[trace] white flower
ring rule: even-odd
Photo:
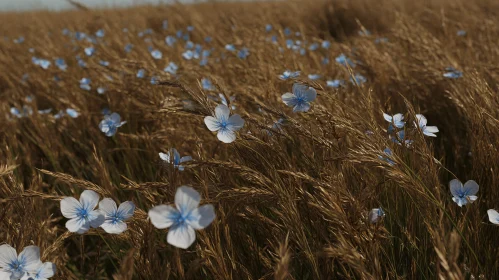
[[[204,121],[207,127],[211,131],[218,131],[217,137],[221,141],[225,143],[230,143],[235,141],[236,137],[235,132],[241,128],[242,128],[244,124],[244,120],[237,114],[230,116],[230,111],[228,107],[223,104],[219,104],[215,109],[215,116],[209,116],[205,117]]]
[[[27,273],[35,273],[41,264],[40,257],[40,251],[39,247],[35,246],[29,246],[25,247],[23,251],[18,255],[15,249],[8,244],[0,245],[0,266],[1,270],[10,274],[10,280],[17,280],[24,276]]]
[[[86,190],[82,192],[79,201],[72,197],[67,197],[61,200],[61,211],[64,217],[69,219],[66,224],[67,229],[71,232],[82,234],[88,231],[90,227],[97,228],[102,225],[106,217],[98,210],[94,210],[99,201],[99,195],[95,192],[91,190]]]
[[[187,249],[194,242],[196,237],[195,230],[205,229],[215,218],[215,214],[213,206],[209,204],[198,207],[201,199],[200,195],[195,189],[185,186],[178,188],[175,197],[176,208],[166,205],[159,205],[149,210],[148,214],[151,221],[154,226],[159,229],[164,229],[170,227],[167,237],[167,242],[172,245],[183,249]]]
[[[120,204],[119,209],[114,200],[109,198],[105,198],[99,202],[99,209],[105,216],[105,221],[101,226],[107,233],[114,234],[118,234],[124,232],[127,228],[127,224],[124,222],[129,219],[133,216],[135,208],[134,203],[130,201],[126,201]]]

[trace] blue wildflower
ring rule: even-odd
[[[82,234],[88,231],[90,227],[97,228],[102,225],[106,217],[98,210],[94,210],[99,201],[99,195],[95,192],[91,190],[86,190],[82,192],[79,201],[72,197],[67,197],[61,200],[60,206],[63,216],[69,219],[66,223],[67,229],[71,232],[75,232],[79,234]]]
[[[167,163],[171,164],[180,171],[183,171],[185,167],[180,164],[182,163],[193,160],[191,156],[187,156],[181,157],[177,150],[175,148],[171,148],[168,153],[159,153],[159,157],[164,161]]]
[[[80,81],[80,88],[85,90],[90,91],[91,89],[91,85],[90,87],[91,80],[88,78],[82,78]]]
[[[164,71],[173,75],[176,75],[177,69],[178,71],[178,67],[174,62],[170,62],[167,66],[168,67],[164,68]]]
[[[117,131],[117,129],[126,123],[126,121],[121,121],[121,116],[117,113],[113,113],[109,115],[105,115],[103,120],[99,123],[99,128],[106,136],[111,137],[115,135]]]
[[[85,54],[88,56],[92,56],[95,52],[95,48],[93,47],[88,47],[84,49]]]
[[[162,52],[158,50],[152,50],[151,53],[151,55],[153,58],[158,60],[162,58]]]
[[[310,108],[310,103],[316,99],[317,93],[315,89],[311,87],[297,83],[295,83],[292,89],[292,93],[285,93],[282,97],[283,102],[288,106],[293,108],[293,112],[307,112]]]
[[[415,126],[420,128],[422,130],[423,134],[427,136],[436,137],[436,135],[435,133],[439,132],[439,129],[435,126],[427,126],[427,120],[424,116],[420,114],[416,114],[416,118],[417,122],[418,123],[414,122]]]
[[[104,221],[100,227],[104,229],[107,233],[114,234],[119,234],[123,232],[127,229],[127,225],[125,221],[133,217],[135,207],[134,203],[130,201],[126,201],[122,203],[118,207],[114,200],[109,198],[105,198],[99,202],[99,210],[105,217]]]
[[[316,80],[321,78],[321,75],[317,74],[309,74],[308,77],[310,80]]]
[[[175,37],[171,36],[167,36],[165,39],[165,43],[169,46],[173,46],[174,45],[176,41]]]
[[[145,74],[145,70],[143,69],[139,69],[136,75],[138,79],[139,78],[144,78]]]
[[[336,79],[334,80],[330,80],[326,81],[326,84],[328,87],[337,88],[341,86],[344,86],[346,84],[345,81]]]
[[[464,74],[460,71],[452,67],[449,67],[445,68],[446,73],[443,74],[444,77],[453,79],[457,79],[462,77],[463,75]]]
[[[1,278],[6,280],[9,279],[13,280],[15,279],[19,279],[28,273],[35,273],[42,264],[40,260],[40,252],[39,247],[35,246],[28,246],[24,248],[22,252],[18,255],[14,248],[7,244],[0,245],[0,270],[5,272],[11,277]]]
[[[223,104],[219,104],[215,109],[215,115],[205,117],[204,121],[208,129],[213,132],[218,131],[217,138],[221,141],[225,143],[230,143],[235,141],[236,137],[235,132],[243,127],[245,121],[237,114],[230,116],[230,111],[228,107]]]
[[[474,202],[477,198],[476,194],[479,190],[479,185],[475,181],[471,180],[467,181],[464,185],[457,179],[452,179],[449,183],[451,193],[453,196],[452,200],[456,203],[461,207],[469,202],[470,203]]]
[[[293,72],[289,70],[287,70],[282,73],[284,74],[278,75],[279,79],[284,80],[292,79],[296,78],[300,76],[300,71],[297,71]]]

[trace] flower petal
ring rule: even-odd
[[[383,113],[383,116],[386,121],[391,123],[392,121],[392,116],[389,115],[385,113]]]
[[[221,120],[223,119],[226,120],[228,119],[230,114],[230,110],[227,106],[223,104],[219,104],[215,109],[215,115],[216,119]]]
[[[303,99],[308,102],[310,102],[316,99],[317,95],[317,93],[315,89],[311,87],[310,87],[305,91],[303,93]]]
[[[171,149],[171,154],[173,154],[173,162],[176,166],[177,165],[180,163],[180,155],[178,151],[174,148]]]
[[[40,257],[40,250],[38,246],[28,246],[23,249],[23,251],[19,254],[18,259],[22,261],[24,270],[31,273],[36,273],[37,270],[41,264]]]
[[[80,202],[84,209],[86,209],[88,211],[94,210],[99,201],[99,194],[98,194],[94,191],[90,190],[86,190],[84,191],[83,191],[80,197]]]
[[[210,131],[217,131],[219,130],[221,126],[220,127],[220,122],[215,118],[211,116],[206,116],[204,119],[205,124]]]
[[[170,163],[170,157],[169,153],[164,153],[160,152],[159,155],[160,158],[164,161]]]
[[[91,211],[88,215],[88,221],[91,227],[96,228],[100,227],[104,222],[105,220],[105,215],[102,211],[96,210],[95,211]]]
[[[4,268],[9,266],[9,264],[15,262],[17,259],[17,253],[15,249],[11,246],[7,244],[5,244],[0,246],[0,267]]]
[[[425,131],[432,133],[440,132],[439,131],[439,130],[437,126],[426,126],[425,129]]]
[[[170,206],[166,205],[158,205],[149,210],[148,215],[152,223],[156,228],[161,229],[167,228],[171,226],[176,220],[180,214],[178,210]]]
[[[427,122],[426,116],[425,118],[424,116],[420,114],[416,114],[416,118],[418,122],[419,127],[421,128],[425,126],[426,126]]]
[[[181,214],[187,214],[198,207],[201,197],[200,195],[194,188],[186,186],[182,186],[177,189],[175,196],[175,203],[177,208]]]
[[[292,93],[298,98],[304,98],[308,89],[308,86],[298,83],[294,83],[292,89]]]
[[[172,245],[179,248],[186,249],[195,241],[196,237],[196,235],[194,229],[190,226],[186,224],[182,224],[175,226],[170,229],[167,236],[167,242]]]
[[[499,214],[496,210],[492,209],[489,209],[487,212],[489,219],[490,222],[495,224],[499,225]]]
[[[451,194],[455,197],[459,197],[461,193],[463,190],[463,186],[461,182],[457,179],[454,179],[449,182],[449,183]]]
[[[73,197],[67,197],[63,199],[62,198],[60,205],[63,216],[69,219],[76,218],[79,210],[82,206],[78,200],[77,200]]]
[[[227,127],[229,130],[236,131],[240,129],[244,126],[245,121],[242,119],[240,115],[236,114],[235,114],[228,119],[228,122]]]
[[[216,217],[213,205],[209,204],[207,204],[195,209],[192,211],[187,219],[188,224],[197,230],[203,229],[213,222],[212,221],[216,218],[214,217]]]
[[[71,232],[76,232],[81,234],[84,233],[89,230],[90,226],[90,225],[87,220],[79,218],[75,218],[68,220],[66,223],[66,228]]]
[[[192,157],[190,156],[185,156],[180,159],[180,163],[185,163],[183,162],[191,161],[192,159]]]
[[[479,190],[479,185],[473,180],[468,180],[464,185],[464,191],[467,196],[474,196]]]
[[[37,276],[42,279],[46,279],[54,276],[56,272],[56,265],[50,262],[44,262],[38,269]]]
[[[306,102],[302,102],[304,103],[301,103],[297,105],[293,108],[293,112],[307,112],[310,108],[311,107],[310,103]]]
[[[107,216],[113,216],[117,211],[117,206],[114,200],[110,198],[105,198],[99,202],[99,210],[100,210]]]
[[[105,231],[110,234],[119,234],[123,232],[127,229],[127,225],[126,223],[122,221],[114,222],[111,220],[106,220],[101,226],[104,230]]]
[[[282,99],[285,104],[290,107],[296,106],[296,105],[298,102],[297,98],[294,94],[290,93],[286,93],[282,95]]]
[[[135,206],[133,202],[129,201],[124,201],[126,202],[121,203],[118,209],[118,215],[121,219],[125,220],[129,219],[133,216],[135,208]]]
[[[236,140],[236,136],[234,132],[228,129],[220,129],[217,134],[217,138],[221,141],[225,143],[231,143]]]

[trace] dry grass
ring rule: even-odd
[[[9,40],[0,39],[0,92],[1,124],[0,175],[0,241],[18,248],[33,244],[40,246],[44,261],[54,261],[58,269],[55,279],[466,279],[499,279],[499,229],[487,221],[486,209],[499,208],[499,98],[497,84],[499,77],[499,5],[493,0],[378,1],[348,0],[327,2],[311,1],[274,3],[208,4],[190,6],[148,7],[111,11],[79,11],[56,14],[48,13],[1,14],[0,30]],[[205,203],[214,203],[217,215],[215,222],[199,234],[196,243],[187,250],[176,249],[165,242],[166,231],[155,229],[147,219],[148,208],[163,203],[172,203],[175,189],[182,185],[191,185],[201,192]],[[58,203],[63,196],[77,196],[87,188],[118,201],[133,200],[138,209],[125,234],[110,235],[98,229],[81,236],[67,233]],[[363,87],[326,88],[324,82],[303,81],[317,88],[319,95],[308,114],[294,114],[281,102],[280,96],[291,89],[292,81],[279,81],[276,76],[286,69],[301,70],[303,74],[318,73],[331,78],[348,78],[349,72],[333,62],[339,53],[349,53],[353,47],[361,64],[355,69],[369,79]],[[163,37],[189,25],[196,27],[192,40],[198,42],[211,35],[218,50],[228,43],[249,47],[252,55],[245,61],[232,56],[203,68],[180,57],[183,47],[167,48]],[[206,128],[202,120],[216,105],[199,86],[201,77],[210,77],[226,96],[236,95],[237,112],[247,121],[234,144],[222,144]],[[441,129],[436,139],[418,133],[411,135],[415,142],[410,149],[393,144],[388,138],[381,112],[406,113],[407,119],[420,112]],[[278,29],[280,41],[285,40],[281,30],[286,26],[302,32],[304,40],[332,40],[331,48],[300,56],[288,51],[280,53],[277,47],[265,41],[264,27],[268,22]],[[87,70],[77,66],[72,42],[60,33],[63,28],[91,33],[105,28],[107,45],[99,45],[95,56],[87,60]],[[11,106],[22,107],[26,95],[35,95],[34,109],[75,107],[82,115],[76,119],[35,115],[11,121],[5,116]],[[474,179],[481,185],[476,203],[460,208],[452,201],[447,182],[456,177],[463,181]],[[161,164],[157,152],[176,147],[182,155],[192,155],[195,160],[183,173]],[[128,121],[112,139],[105,136],[98,128],[105,105]],[[33,55],[44,58],[64,57],[70,68],[62,73],[54,65],[47,71],[30,63]],[[147,51],[147,43],[135,35],[146,28],[153,28],[152,44],[163,51],[164,59],[154,61]],[[366,220],[370,208],[382,206],[388,214],[380,224],[370,225]],[[160,77],[164,85],[151,85],[148,80],[134,77],[139,67]],[[441,76],[448,65],[464,71],[464,77],[454,81]],[[180,65],[178,82],[161,70],[172,60]],[[393,148],[396,165],[391,166],[378,158],[386,146]],[[264,130],[279,118],[287,118],[286,126],[269,136]],[[93,92],[81,91],[78,81],[85,76],[92,79]],[[375,33],[370,37],[357,36],[360,25]],[[99,84],[109,88],[103,96],[94,92]],[[11,39],[23,34],[27,41],[15,45]],[[136,45],[129,55],[122,50],[127,42]],[[375,37],[388,37],[389,43],[374,44]],[[184,109],[182,100],[193,100],[193,109]],[[327,54],[332,62],[322,67],[320,58]],[[169,19],[169,31],[161,30],[162,19]],[[108,68],[98,65],[99,58],[112,63]],[[458,29],[466,29],[467,37],[455,36]],[[20,83],[24,73],[31,75],[26,83]],[[63,79],[58,84],[52,80],[55,73]],[[106,80],[104,73],[114,78],[113,82]],[[121,32],[123,27],[130,29],[128,35]]]

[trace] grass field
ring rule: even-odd
[[[428,1],[388,0],[311,1],[268,3],[216,3],[137,8],[122,10],[80,10],[57,13],[41,12],[0,14],[0,244],[8,244],[20,251],[29,244],[40,247],[42,262],[53,262],[58,270],[52,279],[499,279],[499,228],[489,221],[487,209],[499,209],[499,66],[499,5],[497,1],[440,0]],[[212,204],[216,216],[211,224],[196,232],[196,241],[185,250],[167,243],[168,229],[157,229],[148,217],[149,210],[160,204],[173,205],[177,188],[187,185],[201,193],[201,204]],[[60,205],[64,197],[78,197],[87,189],[118,202],[132,201],[136,208],[125,232],[111,235],[99,227],[82,234],[69,232]],[[232,143],[222,143],[203,121],[222,102],[221,93],[232,113],[240,115],[245,122]],[[313,87],[318,95],[307,112],[293,112],[280,96],[291,91],[295,83]],[[479,186],[476,200],[468,193],[461,208],[454,202],[448,182],[474,180]],[[125,124],[105,135],[100,126],[105,108],[120,115]],[[192,156],[183,169],[162,160],[158,153],[167,153],[173,147],[183,156]],[[439,127],[434,138],[414,125],[418,113],[427,117],[428,125]],[[382,114],[404,114],[405,126],[387,122]],[[371,209],[381,207],[386,215],[373,222]],[[279,79],[285,70],[302,72],[297,78]]]

